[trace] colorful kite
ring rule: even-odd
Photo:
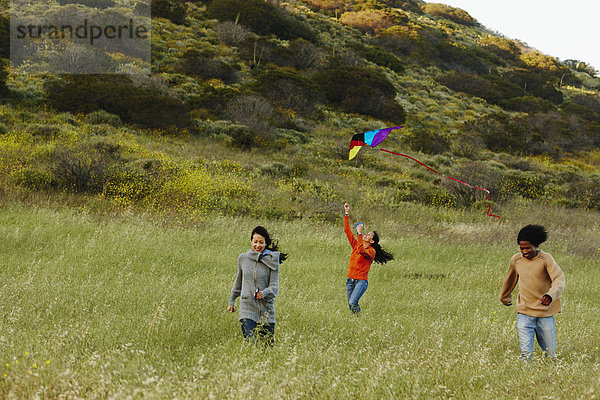
[[[352,160],[358,153],[361,147],[367,145],[374,147],[384,141],[388,135],[392,130],[402,128],[402,126],[398,126],[400,127],[395,127],[369,131],[364,133],[356,134],[352,137],[350,147],[349,156],[349,160]]]
[[[395,129],[399,129],[403,126],[395,127],[369,131],[364,133],[356,134],[352,137],[349,152],[349,160],[352,160],[358,153],[361,147],[367,145],[373,148],[385,140],[390,132]],[[408,158],[427,168],[431,171],[444,177],[462,184],[470,188],[481,190],[487,193],[488,208],[487,212],[487,216],[500,218],[501,217],[490,213],[491,209],[491,201],[490,203],[491,194],[487,189],[471,185],[458,179],[448,176],[442,174],[427,165],[412,157],[404,154],[398,153],[383,149],[378,149],[378,150],[392,154]]]

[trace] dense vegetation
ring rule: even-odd
[[[142,75],[144,61],[110,52],[106,65],[120,75],[56,75],[28,73],[18,67],[8,68],[8,2],[2,0],[0,91],[0,186],[2,194],[19,200],[48,196],[96,205],[99,210],[146,210],[201,218],[209,213],[236,214],[242,212],[270,218],[335,218],[341,199],[352,199],[359,205],[393,211],[408,201],[439,207],[479,209],[485,197],[405,160],[364,149],[353,162],[346,161],[349,138],[353,133],[394,125],[406,126],[392,134],[384,146],[392,150],[410,152],[441,172],[491,190],[495,210],[516,201],[600,210],[600,80],[592,67],[578,60],[559,61],[517,42],[487,31],[463,10],[415,0],[300,1],[228,0],[195,1],[157,0],[151,4],[153,21],[151,75]],[[48,1],[48,14],[61,15],[62,6],[72,15],[78,7],[96,7],[104,13],[123,8],[128,1]],[[40,72],[53,61],[42,53],[31,62]],[[139,1],[132,12],[141,12],[145,4]]]

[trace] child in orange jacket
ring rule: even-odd
[[[368,273],[373,262],[384,264],[393,259],[393,255],[382,249],[379,243],[379,236],[374,230],[363,235],[363,224],[359,223],[356,227],[357,231],[357,238],[355,238],[351,230],[349,220],[349,202],[344,203],[344,229],[352,249],[350,257],[346,286],[348,304],[351,311],[355,313],[359,313],[361,309],[358,303],[368,286]]]

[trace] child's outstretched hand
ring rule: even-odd
[[[346,201],[344,205],[344,212],[345,214],[349,214],[349,203]]]

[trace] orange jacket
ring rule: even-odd
[[[362,239],[362,235],[358,235],[358,239],[355,238],[351,230],[348,216],[344,216],[344,230],[352,248],[352,252],[350,256],[349,266],[348,270],[347,277],[352,279],[367,280],[368,278],[368,273],[377,251],[372,247],[365,248]]]

